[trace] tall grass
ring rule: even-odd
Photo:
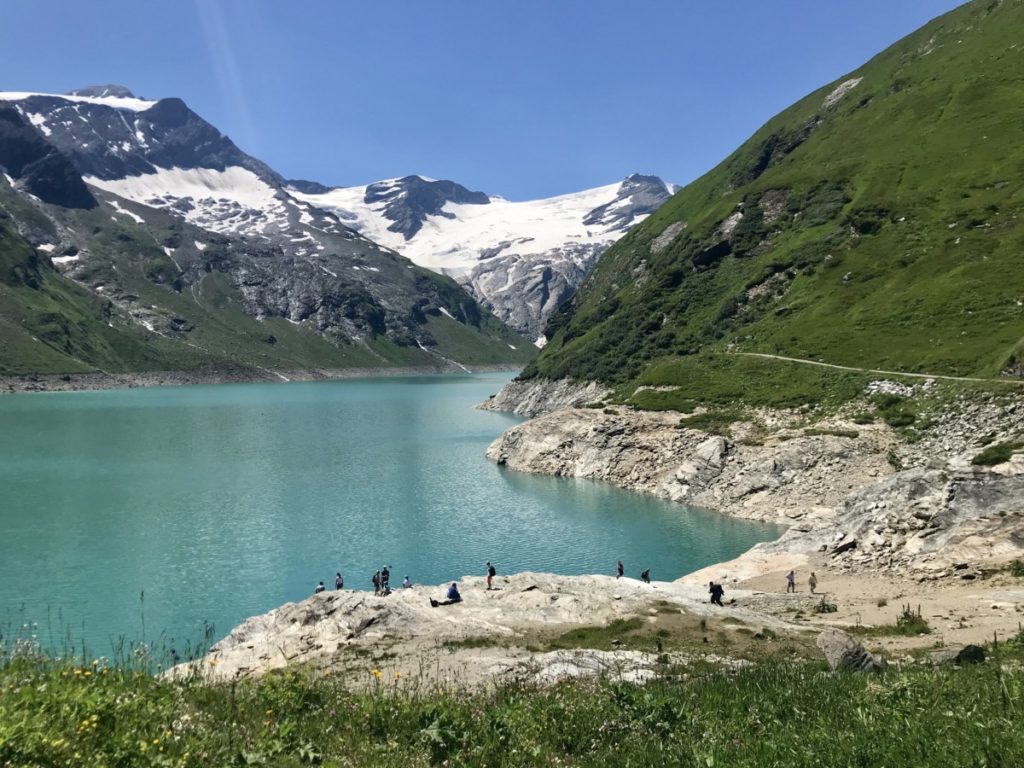
[[[677,668],[645,686],[602,680],[542,687],[522,682],[501,684],[482,692],[413,685],[369,673],[367,690],[354,693],[332,677],[297,668],[253,682],[210,685],[197,674],[178,681],[160,680],[137,670],[37,658],[16,658],[0,668],[0,766],[227,766],[234,765],[429,766],[716,766],[1012,766],[1024,764],[1024,673],[990,664],[961,669],[905,669],[874,677],[828,673],[818,664],[760,665],[736,671],[689,672]]]

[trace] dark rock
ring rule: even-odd
[[[855,539],[851,539],[840,544],[835,547],[832,553],[833,557],[840,555],[857,547],[857,542]]]
[[[985,650],[979,645],[969,644],[961,647],[945,648],[930,652],[929,657],[933,664],[940,665],[948,664],[953,665],[961,665],[979,663],[983,663],[986,658]]]

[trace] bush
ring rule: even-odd
[[[993,466],[1009,461],[1014,452],[1024,447],[1024,443],[1014,442],[1002,442],[991,445],[972,458],[972,465],[987,466]]]

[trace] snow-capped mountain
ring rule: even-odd
[[[548,199],[515,202],[469,190],[453,181],[440,181],[414,175],[361,186],[328,189],[311,182],[291,181],[287,188],[294,197],[336,214],[340,220],[374,241],[398,251],[419,265],[455,277],[480,301],[519,332],[543,344],[542,330],[548,316],[579,284],[601,253],[670,197],[678,189],[657,177],[633,174],[621,182]]]
[[[99,292],[149,330],[181,335],[176,313],[159,305],[141,305],[138,287],[113,257],[143,258],[146,267],[131,268],[178,294],[187,291],[200,304],[195,286],[210,285],[205,276],[216,273],[229,277],[228,293],[217,298],[259,320],[283,318],[338,345],[361,344],[364,364],[399,362],[428,363],[430,355],[450,365],[444,354],[446,339],[455,339],[446,322],[470,326],[471,347],[490,362],[517,359],[515,335],[503,328],[451,279],[422,269],[343,224],[334,213],[297,199],[285,189],[284,180],[268,166],[244,152],[179,99],[142,100],[122,86],[96,86],[66,94],[0,93],[0,163],[9,192],[24,196],[54,223],[50,232],[30,228],[28,217],[18,220],[20,234],[39,251],[58,254],[53,263],[65,276]],[[67,209],[98,210],[103,216],[69,216]]]

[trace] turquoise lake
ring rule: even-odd
[[[502,469],[484,458],[486,446],[519,417],[473,409],[511,378],[509,373],[276,384],[250,384],[0,396],[0,632],[9,637],[28,623],[44,645],[59,648],[68,638],[96,654],[108,654],[119,639],[155,641],[181,646],[200,642],[206,622],[217,639],[246,617],[307,596],[321,578],[330,588],[339,569],[348,588],[370,589],[373,570],[391,564],[394,584],[407,574],[416,583],[436,584],[466,574],[482,574],[486,559],[494,562],[500,574],[530,569],[564,574],[611,573],[621,558],[630,577],[649,566],[655,579],[672,579],[697,568],[735,556],[758,542],[776,537],[781,529],[669,504],[590,481],[524,475]]]

